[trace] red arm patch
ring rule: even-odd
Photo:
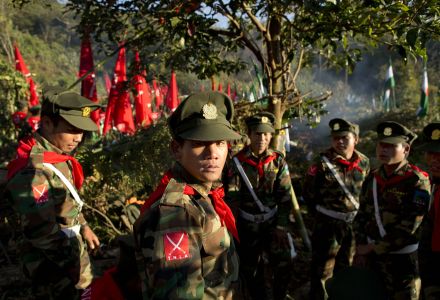
[[[191,257],[189,249],[189,238],[187,232],[174,232],[170,233],[166,233],[163,237],[165,257],[166,257],[166,261],[170,261],[186,259]]]
[[[39,184],[41,185],[32,186],[32,188],[34,199],[37,204],[41,204],[47,202],[49,198],[48,195],[48,185],[46,184]]]
[[[311,165],[308,170],[307,173],[308,175],[312,176],[316,176],[316,175],[318,171],[318,166],[316,165]]]

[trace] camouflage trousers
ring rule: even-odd
[[[293,267],[289,249],[282,249],[273,242],[272,235],[272,231],[275,226],[269,223],[252,224],[239,218],[237,224],[240,237],[240,242],[237,246],[240,260],[240,275],[244,283],[245,289],[244,293],[246,294],[245,299],[262,299],[266,300],[273,299],[280,300],[285,298]]]
[[[38,250],[28,253],[24,256],[23,267],[25,275],[31,280],[33,296],[37,299],[80,299],[82,292],[90,286],[93,278],[91,263],[85,244],[81,236],[76,236],[78,247],[68,256],[63,257],[62,253],[59,254],[60,260],[54,261],[47,257]],[[79,261],[72,262],[68,261],[70,255],[74,257],[79,257]]]
[[[336,272],[352,265],[353,260],[356,248],[354,232],[351,224],[322,215],[318,213],[314,227],[312,238],[312,252],[311,275],[311,280],[310,299],[315,300],[328,298],[325,286],[326,281],[332,277],[334,272]]]
[[[374,254],[370,255],[369,260],[373,270],[377,272],[381,277],[387,290],[389,298],[395,300],[415,300],[419,299],[421,287],[421,282],[419,273],[418,258],[417,251],[409,254],[390,254],[378,255]]]

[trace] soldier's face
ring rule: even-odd
[[[427,152],[426,155],[426,159],[429,169],[430,174],[435,177],[440,177],[440,153],[436,152]]]
[[[219,180],[228,154],[228,144],[225,140],[210,142],[201,141],[185,140],[181,143],[174,142],[172,147],[176,158],[185,169],[187,171],[194,177],[202,182],[213,182]]]
[[[263,153],[269,146],[271,141],[272,135],[271,133],[267,132],[261,132],[251,131],[249,136],[250,140],[250,146],[253,153],[259,155]]]
[[[331,139],[332,147],[338,154],[348,159],[351,158],[358,140],[357,136],[350,132],[340,134],[336,135],[332,135]]]
[[[395,144],[386,143],[382,142],[379,142],[376,147],[376,155],[379,161],[383,164],[390,165],[399,163],[404,160],[409,153],[410,147],[408,144],[401,143]]]
[[[55,125],[52,120],[46,117],[43,117],[42,122],[43,135],[48,141],[61,150],[66,153],[69,153],[76,149],[81,141],[83,136],[83,130],[77,128],[73,126],[69,123],[63,119],[60,119],[58,123]]]

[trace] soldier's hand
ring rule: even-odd
[[[88,248],[88,249],[92,250],[97,249],[99,248],[100,242],[98,238],[92,230],[88,225],[84,225],[81,230],[82,236],[85,241],[86,241]]]
[[[273,231],[273,237],[274,241],[278,246],[279,248],[284,249],[290,249],[286,230],[278,228],[275,228]]]

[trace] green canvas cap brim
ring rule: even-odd
[[[76,115],[71,115],[61,114],[59,115],[63,118],[69,123],[75,127],[81,129],[85,131],[96,131],[99,129],[97,125],[94,121],[87,117],[78,116]]]
[[[395,136],[393,137],[384,137],[379,139],[380,142],[391,144],[408,143],[409,145],[409,141],[405,137]]]
[[[440,141],[438,142],[431,142],[423,144],[419,147],[418,146],[418,150],[426,152],[431,152],[440,153]]]
[[[250,125],[249,126],[252,132],[253,131],[254,131],[258,133],[274,133],[275,131],[273,127],[271,125],[267,124],[259,123],[260,124]]]
[[[220,123],[214,123],[210,124],[205,124],[204,126],[200,126],[194,127],[177,135],[184,139],[190,140],[201,141],[209,141],[232,140],[236,140],[241,138],[241,135],[240,135],[225,125]]]

